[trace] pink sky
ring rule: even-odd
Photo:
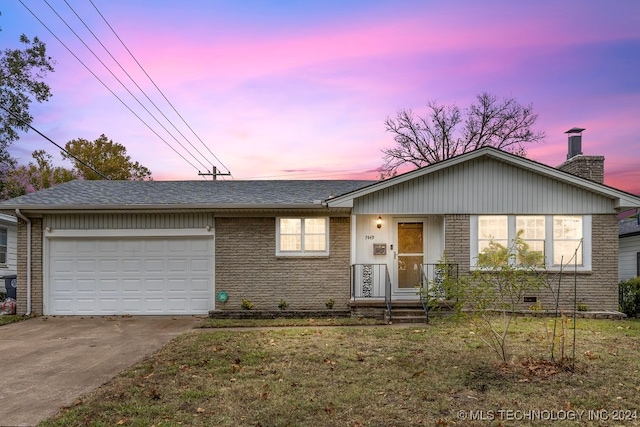
[[[465,107],[482,91],[532,104],[539,117],[536,128],[547,133],[546,141],[529,147],[529,158],[555,167],[566,159],[567,138],[564,132],[573,127],[587,128],[583,135],[583,154],[605,156],[605,184],[640,195],[640,2],[621,0],[608,4],[598,1],[408,1],[228,2],[186,0],[179,2],[92,0],[205,145],[190,132],[129,57],[89,2],[76,0],[67,1],[189,141],[185,141],[133,85],[95,41],[63,0],[49,0],[52,6],[187,149],[180,147],[89,53],[46,4],[38,0],[22,0],[76,55],[185,159],[140,122],[61,45],[18,1],[0,7],[1,45],[14,46],[20,32],[43,39],[57,62],[56,71],[47,78],[54,95],[49,102],[33,107],[34,126],[61,145],[74,138],[96,139],[101,133],[126,146],[131,157],[151,169],[154,179],[202,179],[197,173],[213,165],[232,172],[234,179],[377,179],[383,148],[393,146],[393,136],[384,130],[384,120],[404,107],[422,113],[428,100]],[[12,148],[13,155],[28,163],[31,152],[42,147],[59,160],[59,150],[33,132],[28,132]]]

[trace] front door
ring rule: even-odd
[[[394,289],[397,293],[411,295],[417,295],[416,286],[420,285],[421,277],[421,266],[424,262],[424,222],[419,220],[396,220],[396,249],[394,253],[394,268],[395,272]]]

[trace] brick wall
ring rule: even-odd
[[[596,182],[602,184],[604,181],[604,156],[590,156],[578,155],[569,159],[564,163],[558,167],[558,169]]]
[[[585,305],[589,311],[608,310],[618,311],[618,261],[618,223],[616,215],[592,215],[592,272],[579,272],[575,275],[578,303]],[[468,275],[470,270],[470,215],[445,215],[445,251],[450,262],[459,263],[459,275]],[[560,283],[560,309],[572,309],[574,304],[574,274],[570,270],[560,275],[556,274],[550,274],[550,281],[556,290]],[[540,290],[536,292],[530,292],[526,296],[536,296],[544,309],[555,309],[555,299],[549,290]],[[523,303],[521,308],[528,308],[534,303]]]
[[[43,315],[43,242],[42,219],[35,218],[30,220],[32,224],[31,237],[31,300],[31,310],[32,314],[39,315]],[[18,221],[18,246],[17,269],[17,314],[24,314],[27,310],[27,223],[20,219]]]
[[[470,215],[445,215],[445,252],[449,262],[458,264],[459,274],[468,274],[470,269]]]
[[[286,301],[291,309],[324,309],[326,300],[331,299],[335,300],[335,310],[345,310],[350,296],[350,218],[330,218],[330,256],[319,258],[276,257],[276,223],[274,217],[260,218],[216,218],[215,277],[216,292],[224,290],[230,295],[228,301],[223,304],[216,301],[216,309],[240,309],[243,297],[254,303],[255,309],[276,310],[281,299]]]

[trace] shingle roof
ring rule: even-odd
[[[263,205],[311,205],[374,183],[375,181],[341,180],[286,180],[252,181],[87,181],[78,180],[69,182],[47,189],[8,200],[0,204],[0,209],[30,208],[81,207],[120,206],[142,207],[147,206],[181,206],[187,208],[194,205],[201,206],[245,205],[256,207]]]
[[[640,234],[640,221],[636,218],[630,218],[628,219],[624,219],[619,221],[619,235],[621,236],[635,234]]]

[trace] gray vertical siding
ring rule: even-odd
[[[48,215],[44,217],[44,226],[54,229],[67,230],[98,230],[103,229],[107,230],[112,229],[179,229],[202,228],[209,226],[214,227],[214,215],[210,213],[167,213],[163,214],[85,214],[63,215]]]
[[[494,159],[480,158],[444,169],[359,198],[354,201],[353,214],[377,214],[381,213],[414,214],[521,213],[525,214],[542,213],[552,214],[575,213],[615,213],[612,199],[565,183],[532,171],[512,166]]]

